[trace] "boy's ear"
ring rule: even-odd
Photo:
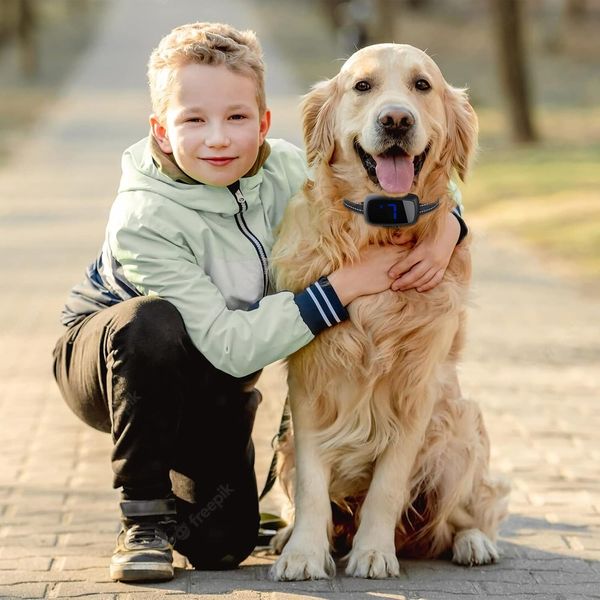
[[[270,128],[271,122],[271,113],[269,109],[266,109],[265,112],[261,118],[260,122],[259,137],[259,141],[261,145],[264,142]]]
[[[149,119],[152,133],[158,144],[161,150],[166,154],[170,154],[173,152],[172,147],[168,138],[167,130],[159,121],[156,115],[152,114]]]

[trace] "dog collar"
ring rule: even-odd
[[[411,194],[401,197],[392,197],[376,194],[366,196],[364,203],[356,203],[347,199],[343,199],[344,206],[354,212],[364,215],[365,219],[369,224],[387,227],[399,227],[408,226],[416,223],[420,215],[431,212],[439,207],[440,201],[424,204],[420,204],[418,196]]]

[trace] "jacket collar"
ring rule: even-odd
[[[163,152],[154,136],[150,132],[150,147],[152,158],[158,170],[168,177],[177,182],[193,185],[203,184],[187,175],[179,166],[172,154],[167,154]],[[251,168],[243,177],[250,177],[255,175],[262,167],[270,154],[271,149],[266,139],[259,148],[258,156],[254,164]]]

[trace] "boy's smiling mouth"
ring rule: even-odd
[[[238,157],[203,157],[200,159],[212,165],[217,166],[224,166],[229,164]]]

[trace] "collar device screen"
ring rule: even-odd
[[[391,198],[386,196],[373,194],[366,197],[364,204],[364,212],[367,223],[374,225],[393,227],[412,225],[417,221],[419,210],[418,197],[412,194],[408,194],[405,198]]]

